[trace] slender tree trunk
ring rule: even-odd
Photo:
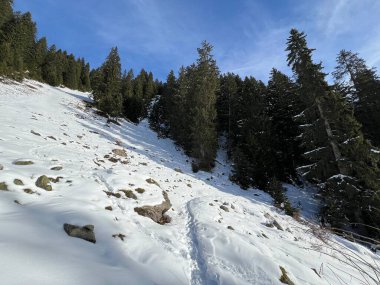
[[[329,122],[324,113],[320,100],[317,97],[316,102],[316,103],[320,116],[324,123],[326,133],[333,152],[340,174],[347,175],[348,175],[348,173],[347,169],[342,163],[342,156],[338,146],[333,136],[332,130]]]

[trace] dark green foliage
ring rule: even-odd
[[[293,29],[288,40],[288,62],[292,67],[297,80],[297,91],[303,102],[305,109],[298,117],[302,123],[303,132],[301,136],[303,146],[306,152],[303,154],[308,163],[299,167],[299,172],[308,180],[319,184],[325,197],[326,203],[324,214],[329,222],[341,227],[353,223],[365,223],[378,227],[380,219],[379,211],[374,208],[378,205],[380,184],[380,172],[377,166],[378,160],[369,143],[363,139],[359,124],[353,115],[353,111],[342,95],[332,90],[325,80],[321,64],[313,64],[311,56],[312,50],[307,47],[305,35]]]
[[[216,96],[219,86],[219,71],[215,61],[211,53],[213,48],[209,43],[203,42],[201,48],[198,48],[198,58],[196,63],[184,68],[180,69],[178,80],[176,80],[173,70],[170,73],[166,83],[163,88],[163,94],[153,108],[150,118],[150,123],[153,128],[159,129],[162,134],[174,138],[176,142],[184,148],[185,152],[189,154],[194,158],[193,167],[198,170],[210,170],[214,165],[217,147],[216,116]]]
[[[4,24],[12,18],[13,14],[13,7],[12,9],[13,4],[13,0],[0,0],[0,12],[1,10],[0,17],[0,30]]]
[[[89,65],[85,64],[84,60],[76,60],[73,55],[67,55],[66,51],[57,50],[53,44],[49,49],[45,37],[36,41],[36,24],[32,21],[32,17],[30,13],[22,14],[18,12],[14,13],[12,7],[13,1],[1,0],[0,5],[0,75],[5,75],[21,81],[25,77],[47,82],[47,83],[55,86],[63,84],[74,89],[89,90],[90,86],[89,77]],[[84,76],[81,75],[82,71],[83,68]]]
[[[237,110],[236,105],[237,101],[239,92],[241,92],[242,82],[241,78],[237,75],[230,73],[220,76],[220,88],[217,99],[217,110],[218,126],[218,130],[220,134],[225,134],[227,141],[227,149],[230,155],[231,149],[231,144],[233,140],[233,136],[234,132],[233,130],[236,126],[234,123],[234,119],[236,119],[236,115],[238,115],[233,112]]]
[[[334,75],[340,91],[348,98],[350,99],[354,107],[355,116],[362,125],[362,130],[366,138],[370,139],[375,146],[380,147],[380,80],[376,73],[376,69],[370,69],[358,55],[348,51],[342,50],[339,54],[337,61],[338,65],[335,70]]]
[[[272,197],[274,200],[274,205],[279,208],[284,210],[286,214],[290,216],[294,216],[298,213],[298,209],[297,209],[293,207],[288,199],[285,194],[285,190],[281,183],[278,179],[274,178],[271,178],[273,179],[270,179],[266,186],[265,191],[269,193]]]
[[[265,85],[260,81],[258,81],[252,77],[246,77],[243,82],[241,92],[239,93],[234,112],[236,114],[233,138],[233,150],[232,157],[234,164],[234,172],[233,179],[240,183],[243,189],[253,185],[264,188],[269,179],[273,176],[273,165],[275,164],[273,152],[268,146],[270,139],[270,124],[269,119],[265,111],[265,98],[264,96],[266,89]]]
[[[99,81],[93,85],[93,89],[94,99],[99,109],[113,117],[121,115],[123,110],[123,104],[121,92],[121,69],[120,58],[116,47],[112,48],[106,60],[97,72],[96,75]]]
[[[170,132],[170,127],[173,122],[172,118],[176,112],[174,98],[178,91],[177,81],[175,76],[173,70],[171,70],[167,78],[167,80],[160,93],[161,94],[158,100],[154,104],[149,117],[150,126],[161,136],[165,137],[169,136]]]
[[[270,124],[270,139],[267,143],[267,147],[272,149],[275,161],[273,171],[274,175],[282,181],[288,181],[296,178],[296,173],[295,169],[297,164],[301,161],[301,155],[302,151],[300,145],[300,141],[298,137],[301,133],[295,120],[295,116],[303,110],[303,106],[299,96],[296,95],[295,85],[287,76],[273,68],[268,84],[265,97],[266,103],[266,111]]]
[[[198,48],[198,52],[199,56],[197,62],[191,84],[192,93],[187,99],[191,108],[189,111],[190,117],[190,138],[192,146],[190,153],[195,159],[200,169],[209,170],[214,166],[214,160],[216,156],[217,146],[216,121],[216,93],[218,89],[218,78],[219,72],[216,63],[211,54],[213,47],[206,42],[202,42],[202,48]]]

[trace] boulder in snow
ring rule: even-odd
[[[134,211],[140,215],[143,216],[151,218],[153,221],[159,224],[165,224],[170,222],[171,218],[167,215],[165,214],[171,207],[172,206],[170,200],[169,200],[167,192],[163,191],[163,193],[164,201],[160,204],[152,206],[146,206],[138,207],[134,208]]]
[[[65,231],[69,236],[78,238],[94,243],[96,243],[96,240],[94,230],[94,225],[86,225],[82,227],[65,223],[63,227]]]

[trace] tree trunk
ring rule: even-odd
[[[326,133],[334,155],[340,174],[344,175],[348,175],[348,173],[347,169],[342,163],[342,156],[336,141],[335,142],[330,124],[324,113],[320,100],[317,97],[316,102],[316,103],[320,116],[324,123]]]

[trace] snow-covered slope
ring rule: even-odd
[[[88,94],[61,88],[56,88],[32,81],[26,81],[21,84],[13,82],[0,83],[0,170],[0,183],[5,182],[9,191],[0,191],[0,284],[138,284],[281,284],[282,268],[286,270],[288,278],[296,284],[374,284],[369,277],[353,268],[359,266],[372,275],[371,265],[378,266],[379,256],[359,245],[321,233],[317,227],[304,221],[298,222],[271,207],[271,197],[258,190],[242,191],[228,180],[229,171],[220,155],[218,165],[213,173],[192,173],[189,159],[169,140],[159,139],[148,127],[146,122],[136,125],[123,121],[120,126],[106,123],[106,119],[96,115],[91,108],[86,108],[83,99],[88,99]],[[167,214],[173,219],[169,224],[161,225],[134,212],[135,207],[159,204],[163,199],[162,190],[167,191],[172,207]],[[95,244],[68,236],[63,229],[64,222],[79,225],[94,224],[97,241]],[[42,174],[52,178],[61,177],[58,182],[52,183],[53,191],[46,191],[36,186],[35,182]],[[111,153],[115,149],[126,149],[127,158]],[[137,199],[127,198],[120,189],[133,191]],[[32,161],[31,165],[15,165],[16,161]],[[104,192],[122,193],[119,198]],[[136,188],[144,189],[144,193],[137,193]],[[112,235],[125,234],[123,239]],[[351,255],[355,258],[351,263],[348,259]],[[273,227],[274,219],[280,224]],[[60,166],[62,170],[51,170]],[[110,205],[112,210],[105,210]]]

